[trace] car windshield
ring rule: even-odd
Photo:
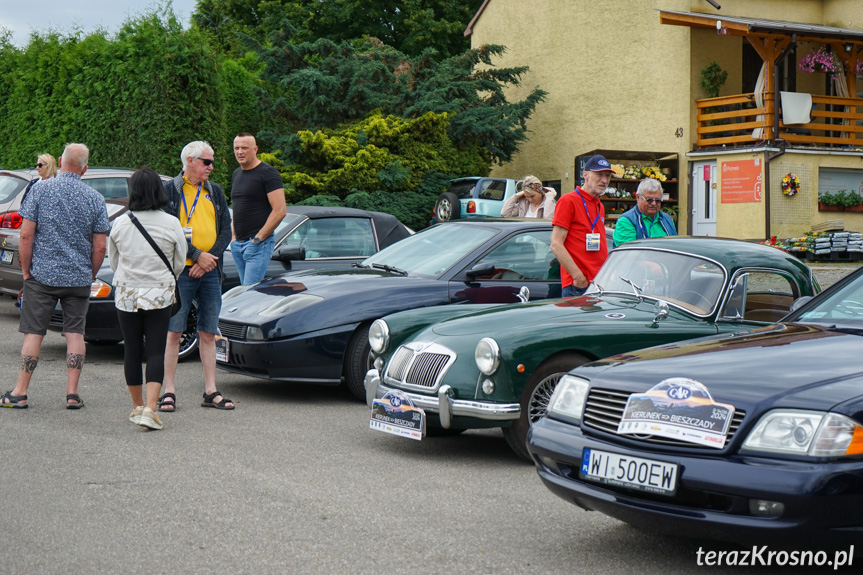
[[[831,295],[821,298],[819,303],[815,307],[790,316],[786,321],[794,321],[804,323],[834,325],[838,327],[848,327],[856,329],[863,329],[863,275],[861,275]]]
[[[437,279],[459,261],[497,233],[495,229],[455,222],[429,228],[403,239],[363,261],[361,265],[368,267],[379,264],[405,271],[409,275]]]
[[[643,296],[647,298],[664,300],[671,304],[697,315],[707,315],[714,309],[724,286],[727,274],[723,268],[714,262],[683,253],[661,250],[633,248],[612,251],[595,279],[590,291],[617,292]]]

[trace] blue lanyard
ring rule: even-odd
[[[648,238],[652,237],[648,234],[648,230],[644,224],[643,218],[646,216],[639,211],[639,216],[637,220],[642,230],[644,238]],[[669,233],[658,214],[654,217],[654,221],[651,221],[650,229],[658,223],[665,233],[669,236]]]
[[[590,217],[586,201],[583,196],[579,192],[579,196],[582,200],[587,218],[588,221],[590,221]],[[599,220],[601,216],[601,212],[598,207],[596,217],[591,224],[591,231],[592,233],[596,224]]]
[[[201,189],[202,181],[198,186],[196,195],[191,211],[189,211],[186,201],[185,192],[181,193],[182,202],[187,215],[186,227],[188,227],[189,223],[194,212],[198,201]]]

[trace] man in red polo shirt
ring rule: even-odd
[[[602,155],[594,155],[587,162],[583,171],[584,185],[576,188],[574,192],[563,195],[557,203],[554,215],[551,248],[561,266],[562,297],[581,296],[592,281],[605,260],[608,252],[604,226],[605,214],[604,208],[599,199],[605,192],[613,172],[610,164]]]

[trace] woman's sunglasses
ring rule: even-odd
[[[38,163],[36,165],[37,170],[38,169],[40,169],[46,166],[48,164]]]

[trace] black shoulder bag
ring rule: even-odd
[[[163,261],[174,278],[175,282],[175,301],[170,309],[173,317],[180,309],[182,305],[179,287],[177,281],[173,268],[165,255],[140,222],[130,211],[128,214],[131,221],[138,229],[159,256]]]

